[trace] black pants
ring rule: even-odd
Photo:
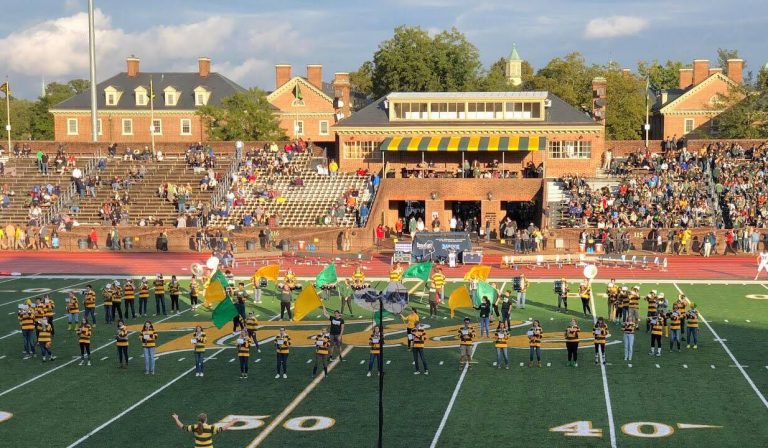
[[[249,357],[247,356],[240,356],[239,358],[240,368],[240,372],[244,374],[248,374],[248,365]]]
[[[413,348],[412,351],[415,371],[419,372],[419,358],[424,366],[424,371],[428,371],[428,367],[424,355],[424,349],[420,347],[421,348]]]
[[[651,348],[661,348],[661,335],[652,335],[651,338]]]
[[[126,319],[129,315],[129,306],[130,308],[131,314],[133,318],[136,318],[136,315],[134,305],[134,300],[126,300],[125,303],[125,313]]]
[[[287,364],[288,354],[277,353],[277,373],[279,374],[284,373],[282,374],[287,374]]]
[[[196,306],[198,303],[198,297],[195,295],[190,295],[190,302],[192,306]]]
[[[156,308],[156,314],[160,314],[161,312],[161,307],[162,309],[162,313],[163,315],[167,315],[165,302],[165,298],[164,294],[155,294]]]
[[[126,346],[117,346],[119,361],[122,365],[123,362],[128,363],[128,347]]]
[[[112,321],[115,321],[115,314],[117,314],[118,315],[120,320],[123,320],[123,315],[120,302],[116,302],[118,303],[113,303],[112,317]]]
[[[314,376],[316,374],[318,367],[319,364],[322,364],[322,367],[324,372],[326,376],[328,375],[327,364],[328,355],[324,355],[316,354],[315,357],[315,362],[313,368],[312,375]]]
[[[175,311],[174,310],[178,311],[180,310],[179,305],[179,295],[170,295],[171,303],[171,312]]]
[[[140,298],[139,301],[139,314],[142,315],[146,315],[148,306],[148,298]]]
[[[247,330],[249,336],[254,342],[254,346],[255,346],[258,351],[259,349],[259,344],[256,333],[256,330]]]
[[[578,358],[578,349],[579,343],[577,342],[566,342],[566,346],[568,355],[568,361],[572,361],[577,362]]]
[[[494,304],[493,307],[493,311],[496,317],[499,317],[500,315],[500,313],[498,305]]]
[[[87,354],[89,359],[91,354],[90,347],[90,343],[82,343],[82,342],[78,344],[80,345],[81,357],[85,357],[86,353]]]
[[[432,301],[429,302],[430,312],[430,317],[437,317],[437,303]]]
[[[291,306],[290,302],[280,302],[280,318],[283,319],[285,311],[288,315],[288,319],[292,319],[291,309],[290,308]]]
[[[582,298],[581,301],[582,301],[583,313],[586,315],[591,314],[591,307],[590,309],[589,299]]]

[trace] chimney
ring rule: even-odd
[[[322,65],[316,64],[307,65],[307,79],[309,83],[322,90]]]
[[[210,58],[204,57],[202,57],[198,59],[199,72],[199,76],[202,77],[206,77],[210,74],[211,62]]]
[[[679,89],[685,89],[693,84],[693,69],[689,68],[680,68],[679,71]]]
[[[336,72],[334,75],[333,86],[335,94],[334,106],[337,110],[337,112],[343,114],[344,117],[349,117],[351,109],[350,98],[350,89],[351,91],[350,76],[348,72]]]
[[[134,77],[138,75],[139,71],[140,60],[134,56],[132,56],[126,59],[127,65],[127,75],[130,77]]]
[[[723,69],[719,67],[713,67],[709,68],[708,76],[711,76],[717,73],[722,73]]]
[[[744,59],[727,59],[727,76],[733,81],[738,84],[741,84],[743,81],[743,75]]]
[[[592,106],[592,112],[594,119],[604,125],[606,116],[607,92],[607,80],[603,77],[595,77],[592,81],[592,89],[593,93]]]
[[[706,79],[709,75],[709,60],[705,59],[695,59],[693,62],[693,85],[697,85]]]
[[[291,79],[291,64],[279,64],[275,66],[276,72],[276,89],[280,87]]]

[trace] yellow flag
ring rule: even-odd
[[[253,283],[256,285],[260,278],[264,278],[272,280],[277,282],[280,269],[280,266],[276,264],[270,264],[272,265],[267,265],[260,268],[254,273],[253,278]]]
[[[6,82],[0,85],[0,91],[6,94],[7,96],[9,93],[9,86],[8,82]]]
[[[490,275],[491,267],[484,265],[479,265],[471,268],[464,276],[464,280],[470,280],[474,278],[479,280],[486,281]]]
[[[451,317],[455,317],[455,309],[460,308],[469,308],[474,307],[468,290],[466,286],[461,286],[452,292],[448,300],[448,305],[450,309],[451,313]]]
[[[295,303],[293,321],[299,321],[308,315],[308,314],[322,305],[321,300],[312,284],[307,284],[297,298]]]
[[[215,305],[227,296],[226,289],[229,285],[227,278],[222,272],[217,270],[212,276],[206,286],[204,292],[204,296],[206,304]]]

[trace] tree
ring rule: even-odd
[[[507,79],[506,74],[506,67],[507,59],[502,57],[492,64],[482,78],[478,80],[477,86],[477,90],[482,91],[516,91],[523,90],[533,77],[533,69],[529,62],[522,60],[521,67],[521,75],[522,81],[521,85],[517,86],[512,85]]]
[[[639,61],[637,65],[637,70],[641,78],[645,79],[646,77],[650,77],[650,83],[652,88],[661,90],[666,89],[673,89],[679,87],[679,70],[687,66],[680,61],[667,60],[663,65],[655,58],[652,62],[643,61]]]
[[[731,87],[726,95],[721,95],[721,100],[714,107],[725,110],[717,116],[719,136],[723,138],[742,138],[751,139],[768,137],[768,93],[759,83],[753,84],[750,80],[736,86]]]
[[[30,126],[30,117],[32,108],[34,103],[28,100],[16,98],[11,94],[10,103],[10,119],[12,128],[11,133],[12,140],[28,140],[33,138]],[[6,103],[4,94],[0,94],[0,121],[2,124],[0,134],[1,138],[0,145],[5,146],[8,138],[8,134],[5,127],[6,123]]]
[[[359,92],[363,94],[367,97],[373,93],[373,85],[372,80],[374,67],[372,61],[365,61],[358,69],[357,71],[350,73],[350,79],[351,89]]]
[[[728,65],[727,60],[730,59],[739,59],[738,49],[734,49],[718,48],[717,53],[718,62],[718,66],[723,69],[724,72],[727,72]]]
[[[449,31],[444,31],[435,35],[432,44],[432,64],[439,90],[444,91],[455,91],[470,90],[475,85],[482,67],[480,62],[478,49],[466,39],[464,35],[454,27]]]
[[[546,66],[539,70],[526,86],[526,89],[548,91],[556,95],[568,103],[575,107],[589,110],[592,97],[591,80],[601,72],[596,66],[587,66],[585,59],[579,52],[568,53],[564,58],[555,58],[549,61]]]
[[[238,140],[254,141],[283,140],[287,138],[272,110],[272,106],[267,100],[266,95],[262,90],[254,88],[244,92],[239,92],[231,96],[222,99],[220,105],[214,106],[210,105],[199,108],[197,113],[209,127],[208,137],[213,140],[233,141]]]
[[[606,93],[607,97],[606,114],[606,138],[613,140],[632,140],[637,139],[645,121],[645,80],[621,71],[617,66],[610,66],[605,68],[603,75],[606,79],[607,83]]]

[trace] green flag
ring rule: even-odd
[[[297,83],[294,88],[294,95],[297,100],[303,100],[303,97],[299,84]]]
[[[376,324],[377,326],[380,320],[379,311],[375,311],[373,315],[373,318]],[[383,315],[382,317],[386,318],[387,317],[392,316],[392,313],[388,312],[389,311],[384,310]]]
[[[423,262],[412,265],[405,270],[403,274],[403,278],[417,278],[425,282],[429,279],[429,275],[432,269],[432,262]]]
[[[234,318],[238,313],[234,305],[229,297],[226,297],[217,305],[212,314],[212,321],[216,327],[220,329]]]
[[[337,275],[336,271],[335,264],[331,263],[318,274],[316,278],[316,287],[320,288],[328,284],[332,284],[337,282]]]
[[[495,301],[497,296],[497,291],[493,286],[486,282],[480,281],[478,284],[476,295],[474,299],[475,305],[479,305],[482,301],[482,296],[487,296],[493,305]]]

